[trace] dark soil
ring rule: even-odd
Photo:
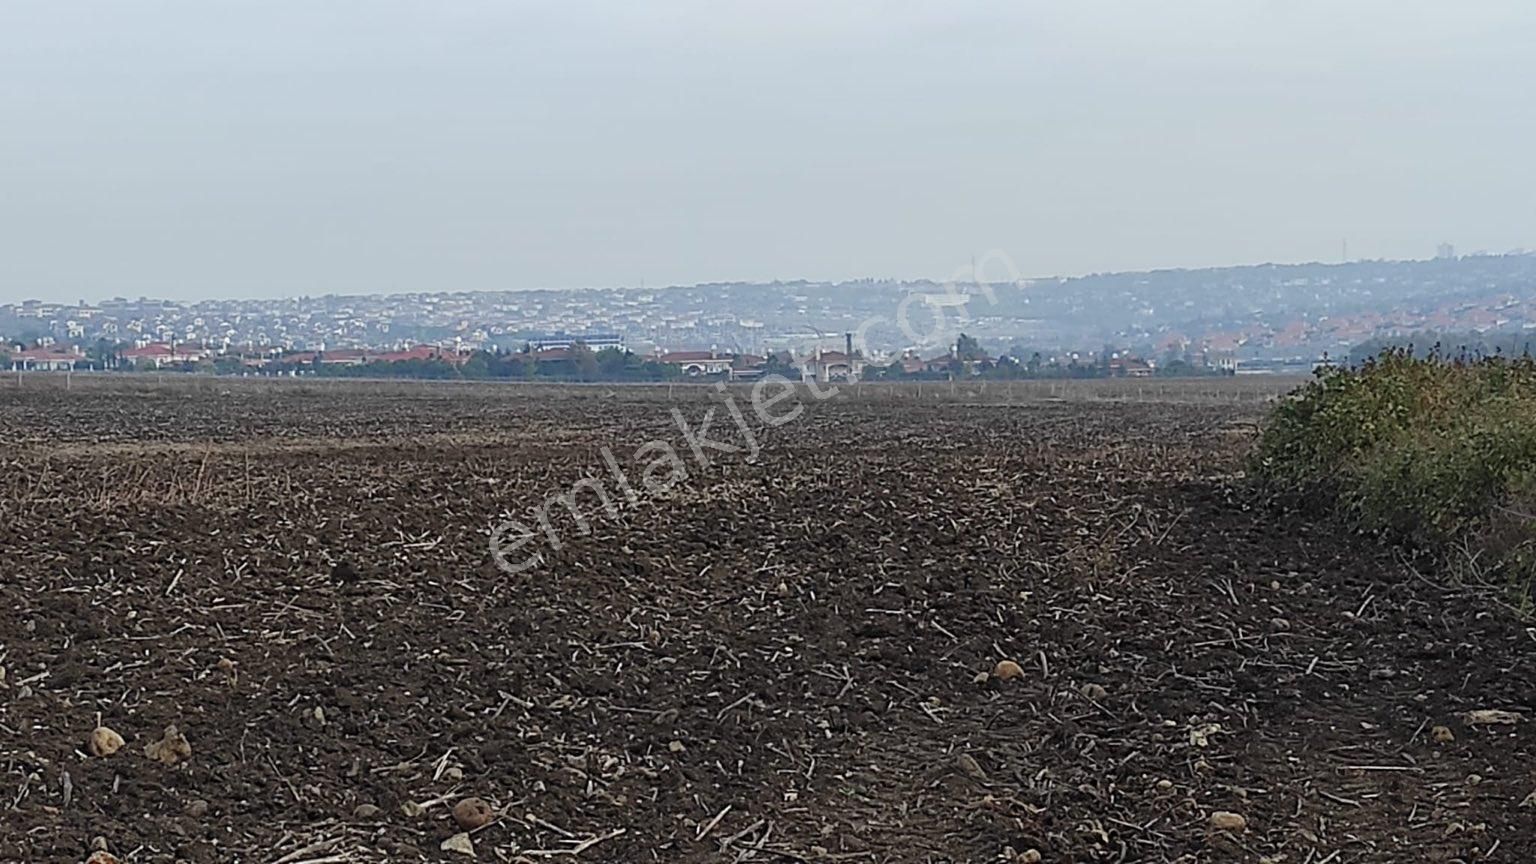
[[[708,408],[705,389],[617,391],[294,387],[0,392],[0,667],[0,861],[84,861],[98,837],[124,862],[470,861],[439,846],[456,831],[448,810],[467,795],[488,800],[499,818],[472,834],[479,860],[973,862],[1038,852],[1044,862],[1129,861],[1530,861],[1536,854],[1536,809],[1520,805],[1536,788],[1536,636],[1488,591],[1470,589],[1332,526],[1255,504],[1238,475],[1259,407],[1169,404],[975,404],[839,397],[760,437],[760,454],[716,454],[706,470],[686,448],[670,407],[695,425]],[[606,478],[605,446],[631,471],[636,447],[667,439],[691,473],[666,499],[645,495],[583,534],[568,521],[542,566],[512,577],[487,552],[490,528],[589,477]],[[188,737],[192,758],[168,767],[143,752],[172,723]],[[97,718],[128,741],[114,757],[85,755]],[[1497,708],[1525,715],[1517,725],[1468,725],[1463,712]],[[1245,832],[1212,830],[1215,811],[1242,814]],[[1023,677],[977,680],[1007,658]]]

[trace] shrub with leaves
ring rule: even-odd
[[[1273,412],[1256,449],[1252,473],[1265,488],[1295,503],[1340,513],[1352,524],[1424,550],[1441,551],[1470,544],[1490,552],[1489,564],[1526,587],[1536,561],[1536,362],[1529,357],[1443,358],[1436,353],[1417,358],[1407,349],[1388,351],[1360,366],[1325,368]]]

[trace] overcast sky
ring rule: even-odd
[[[1253,0],[914,2],[507,2],[503,0],[162,0],[0,0],[0,300],[156,295],[178,299],[360,292],[677,284],[703,281],[948,276],[974,253],[1003,249],[1027,275],[1271,261],[1338,260],[1346,236],[1351,257],[1428,257],[1442,239],[1470,251],[1536,245],[1536,5],[1526,0]]]

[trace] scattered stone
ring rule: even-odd
[[[205,800],[197,799],[187,803],[184,809],[185,815],[194,819],[200,819],[207,815],[211,805]]]
[[[1015,661],[1006,659],[998,662],[993,670],[992,675],[997,678],[1004,681],[1023,677],[1024,672],[1021,666]]]
[[[1470,725],[1515,725],[1524,719],[1522,715],[1515,712],[1498,709],[1482,709],[1468,712],[1462,715],[1466,722]]]
[[[1246,830],[1247,822],[1245,817],[1239,814],[1225,811],[1216,811],[1211,814],[1209,822],[1212,829],[1232,833],[1241,833]]]
[[[1223,729],[1220,724],[1210,723],[1189,729],[1189,742],[1191,746],[1200,747],[1208,747],[1212,736],[1222,733]]]
[[[494,811],[486,801],[477,797],[469,797],[460,801],[453,807],[452,816],[460,828],[466,831],[472,831],[490,823],[495,817]]]
[[[462,780],[464,776],[463,770],[456,766],[452,766],[445,769],[443,777],[452,782],[457,782]]]
[[[968,754],[960,754],[957,758],[957,765],[966,775],[980,782],[987,782],[989,777],[974,758]]]
[[[1451,729],[1445,726],[1437,725],[1432,728],[1431,733],[1432,739],[1438,743],[1451,743],[1455,741],[1455,736]]]
[[[151,743],[145,747],[145,753],[149,758],[167,765],[173,765],[182,760],[190,758],[192,754],[192,749],[187,739],[179,730],[175,724],[170,724],[164,731],[162,739]]]
[[[1018,856],[1017,861],[1021,864],[1040,864],[1042,857],[1041,853],[1036,849],[1030,848]]]
[[[989,673],[985,672],[979,672],[972,678],[972,683],[980,685],[988,682],[991,677]]]
[[[125,744],[123,737],[111,728],[104,726],[98,726],[91,732],[87,742],[87,750],[94,757],[108,757],[119,751]]]
[[[675,754],[684,752],[686,748],[682,741],[674,740],[669,743],[668,748],[670,752]]]
[[[443,851],[454,852],[472,857],[476,855],[472,841],[468,833],[458,833],[443,841],[439,848]]]
[[[382,811],[378,806],[370,803],[363,803],[356,806],[353,811],[353,818],[359,820],[370,820],[379,816]]]
[[[1095,701],[1100,701],[1107,698],[1108,692],[1104,687],[1096,683],[1088,683],[1083,685],[1080,691],[1081,695],[1090,700]]]
[[[1156,783],[1156,787],[1159,791],[1166,792],[1172,790],[1174,786],[1173,782],[1167,779],[1161,779]]]

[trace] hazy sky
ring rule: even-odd
[[[152,295],[176,298],[687,283],[715,280],[947,276],[974,253],[1003,249],[1027,275],[1268,261],[1337,260],[1345,236],[1352,257],[1428,257],[1441,240],[1497,251],[1536,244],[1536,5],[1526,0],[1308,0],[908,2],[492,2],[488,0],[163,0],[0,0],[0,300]]]

